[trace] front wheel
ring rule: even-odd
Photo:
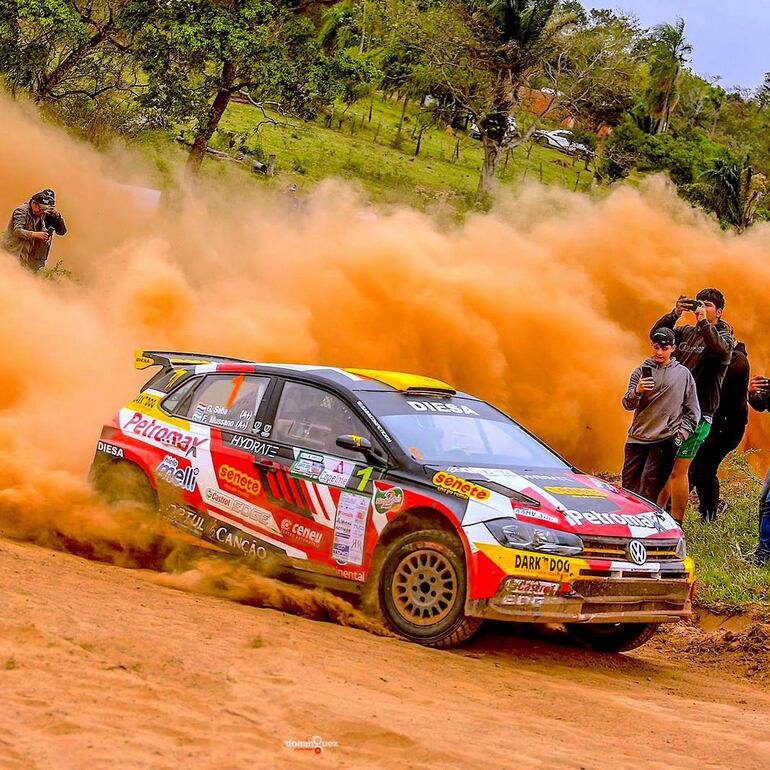
[[[620,652],[632,650],[644,644],[656,633],[659,624],[625,623],[612,624],[594,623],[586,624],[566,624],[566,630],[571,637],[580,643],[596,651],[603,652]]]
[[[385,620],[390,629],[407,640],[434,647],[449,647],[465,641],[477,630],[481,623],[480,619],[466,617],[464,611],[467,582],[464,554],[461,543],[450,533],[439,530],[423,530],[406,534],[390,545],[384,557],[378,589],[380,607]]]

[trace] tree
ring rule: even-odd
[[[93,0],[83,7],[73,0],[0,0],[0,70],[13,90],[20,88],[29,91],[37,102],[58,101],[71,97],[88,97],[94,100],[110,91],[139,86],[136,78],[126,78],[132,63],[121,55],[126,49],[115,20],[122,6],[122,0]]]
[[[767,178],[753,169],[748,156],[741,160],[729,155],[725,155],[714,160],[711,167],[703,175],[704,181],[701,186],[700,202],[708,208],[714,211],[722,223],[733,226],[740,234],[752,224],[759,205],[767,194]]]
[[[682,18],[678,18],[675,24],[660,24],[653,28],[651,39],[650,81],[647,93],[647,102],[651,116],[656,120],[656,132],[662,134],[669,130],[671,115],[677,104],[679,96],[678,91],[684,66],[694,47],[684,37],[685,23]]]
[[[574,17],[559,13],[560,0],[452,0],[439,4],[429,4],[425,11],[417,0],[406,0],[400,4],[401,12],[395,23],[401,30],[402,38],[423,54],[426,65],[433,70],[435,80],[451,93],[457,105],[472,115],[481,133],[484,155],[476,199],[481,202],[492,191],[502,152],[510,138],[509,117],[530,77],[559,49],[561,33],[575,22]],[[556,92],[548,111],[559,100]]]
[[[758,105],[761,110],[766,110],[770,109],[770,71],[764,74],[763,84],[757,89],[756,100]]]
[[[278,2],[274,0],[181,0],[169,3],[158,0],[130,0],[121,20],[134,36],[134,47],[148,78],[148,90],[143,102],[177,120],[192,120],[194,139],[187,163],[188,171],[197,175],[211,139],[234,94],[242,93],[264,113],[265,107],[301,111],[314,99],[310,79],[317,69],[321,57],[315,27],[305,13],[309,6],[325,2]]]

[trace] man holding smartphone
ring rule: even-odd
[[[752,560],[755,565],[765,567],[770,566],[770,468],[765,477],[760,495],[759,506],[759,544]],[[748,402],[757,412],[770,411],[770,381],[767,377],[759,375],[751,378],[748,393]]]
[[[625,447],[625,457],[622,474],[622,486],[655,503],[668,480],[678,451],[699,424],[700,414],[695,382],[689,370],[674,358],[675,333],[667,327],[653,330],[651,337],[653,355],[631,374],[628,390],[622,400],[624,408],[635,413]]]
[[[671,498],[671,514],[679,523],[683,521],[689,495],[689,470],[691,463],[709,434],[714,415],[719,405],[721,386],[730,363],[735,342],[730,327],[721,319],[725,304],[725,297],[718,289],[709,288],[699,291],[694,301],[681,294],[673,310],[658,320],[653,328],[665,327],[674,331],[676,345],[675,358],[690,370],[695,381],[701,415],[701,420],[692,434],[683,444],[677,453],[669,484],[660,494],[658,504],[664,507]],[[676,325],[684,312],[695,313],[695,325]]]

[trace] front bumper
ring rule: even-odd
[[[694,581],[694,566],[691,559],[635,565],[627,562],[575,558],[533,557],[530,553],[502,547],[485,545],[481,548],[488,559],[487,566],[495,569],[501,578],[496,581],[496,589],[492,595],[471,597],[466,603],[466,614],[473,617],[522,622],[555,623],[657,623],[672,622],[690,617],[692,613],[691,603]]]

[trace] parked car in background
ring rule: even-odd
[[[594,156],[594,152],[586,145],[575,140],[573,132],[566,129],[560,129],[556,130],[538,130],[533,133],[532,139],[537,143],[564,153],[568,155],[575,156],[584,159],[589,159]]]

